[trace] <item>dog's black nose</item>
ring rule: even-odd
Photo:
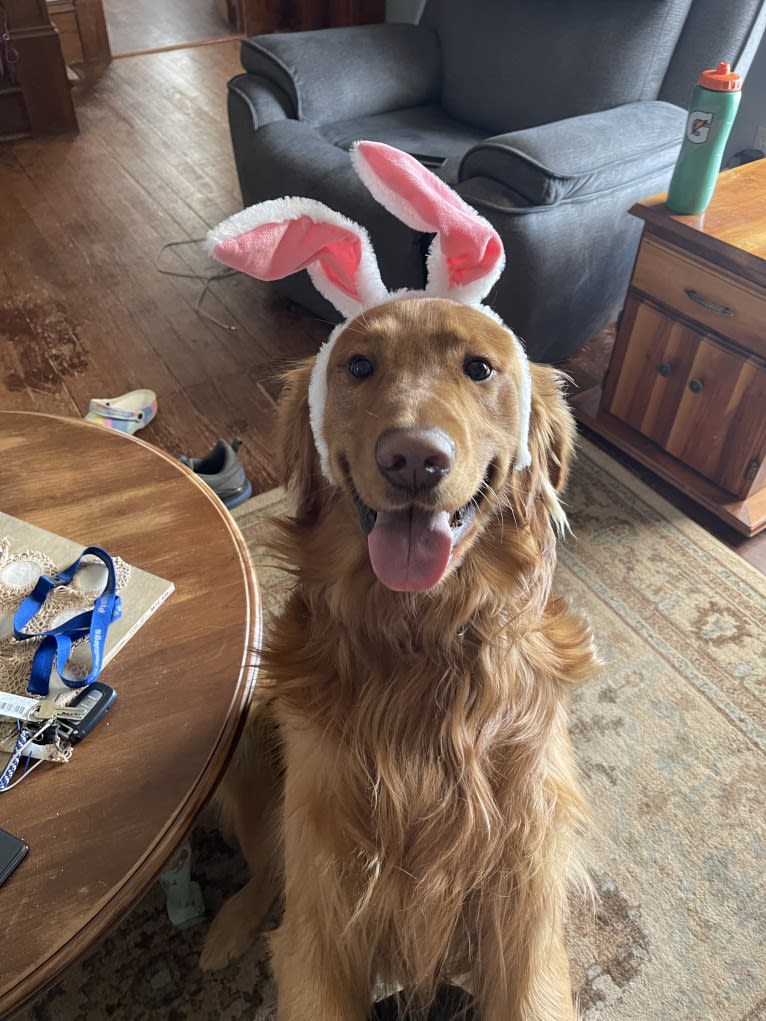
[[[376,445],[376,460],[380,473],[394,486],[415,490],[434,487],[447,475],[453,466],[455,457],[455,445],[451,438],[440,429],[391,429],[382,434]]]

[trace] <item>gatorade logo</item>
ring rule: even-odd
[[[689,115],[687,123],[686,136],[691,143],[703,143],[707,140],[710,133],[713,118],[713,114],[705,111],[692,111]]]

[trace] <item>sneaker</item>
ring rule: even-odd
[[[230,444],[220,438],[214,448],[205,456],[198,458],[181,455],[179,460],[193,470],[199,479],[209,486],[229,509],[236,507],[252,496],[252,486],[245,473],[244,467],[236,453],[242,442],[237,438]]]

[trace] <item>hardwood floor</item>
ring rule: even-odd
[[[213,282],[202,308],[237,329],[228,330],[199,315],[196,308],[203,281],[161,274],[156,265],[165,244],[202,238],[209,227],[242,207],[226,121],[226,80],[239,71],[239,41],[234,39],[208,45],[121,57],[74,91],[80,135],[0,144],[0,407],[84,415],[90,397],[113,396],[143,386],[158,392],[159,415],[140,435],[174,455],[206,453],[218,437],[242,437],[241,456],[257,492],[275,485],[271,446],[279,374],[289,362],[314,352],[328,333],[327,325],[275,295],[267,286],[235,274]],[[766,534],[748,542],[704,515],[647,473],[637,469],[647,481],[766,573]],[[191,243],[165,250],[160,266],[205,276],[221,269],[206,259],[199,244]],[[595,339],[567,367],[582,386],[602,374],[609,343],[606,335]]]
[[[195,312],[202,281],[162,275],[155,266],[164,244],[202,238],[209,227],[241,207],[225,112],[226,80],[239,69],[237,40],[212,45],[116,59],[98,78],[76,90],[80,135],[0,146],[0,230],[4,239],[0,256],[0,407],[83,415],[93,396],[113,396],[141,386],[156,390],[161,412],[140,435],[174,454],[206,452],[219,436],[243,438],[242,457],[257,489],[274,484],[270,448],[278,374],[287,362],[314,352],[328,327],[275,296],[265,285],[236,275],[213,283],[202,307],[236,329],[222,329]],[[166,250],[160,264],[174,270],[214,274],[218,270],[195,244]]]

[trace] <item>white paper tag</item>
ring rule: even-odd
[[[29,720],[39,706],[39,700],[11,693],[0,691],[0,716],[20,720]]]

